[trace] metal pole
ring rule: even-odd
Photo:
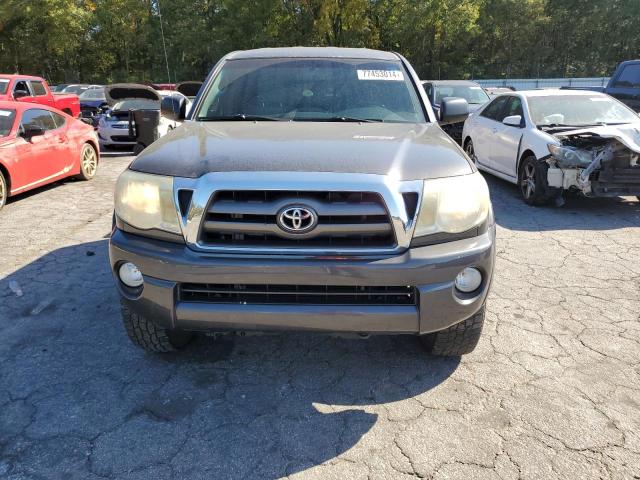
[[[160,23],[161,34],[163,46],[165,61],[167,73],[168,83],[172,83],[171,82],[168,59],[165,40],[163,29],[162,15],[161,12],[160,4],[160,0],[156,0],[157,2],[158,12]]]

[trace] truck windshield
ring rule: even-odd
[[[1,78],[0,79],[0,94],[6,94],[9,83],[9,79]]]
[[[14,121],[16,112],[15,110],[0,109],[0,137],[4,137],[8,135],[11,130],[13,126]]]
[[[532,96],[527,99],[532,120],[539,127],[549,126],[586,126],[640,122],[638,115],[630,109],[616,100],[604,95],[592,94],[594,95],[566,95]]]
[[[201,121],[252,120],[308,121],[357,121],[403,123],[425,122],[425,118],[417,92],[401,62],[364,59],[320,58],[273,58],[269,59],[240,59],[227,61],[212,82],[194,119]]]
[[[437,85],[435,88],[435,103],[440,105],[442,98],[448,97],[457,97],[465,99],[470,104],[484,104],[489,100],[489,96],[485,92],[480,86],[456,85]]]

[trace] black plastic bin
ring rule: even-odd
[[[136,155],[152,143],[159,138],[159,134],[158,129],[160,121],[160,110],[131,110],[129,117],[129,130],[130,136],[134,137],[137,142],[132,152]]]

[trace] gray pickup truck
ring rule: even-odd
[[[606,87],[562,87],[562,89],[581,90],[595,91],[608,94],[624,103],[635,111],[640,113],[640,60],[628,60],[620,63],[610,78]]]
[[[183,348],[195,332],[233,332],[277,330],[306,330],[366,337],[371,334],[418,334],[430,354],[459,355],[473,351],[480,337],[495,258],[495,227],[487,185],[467,156],[439,127],[417,75],[405,59],[393,53],[361,49],[295,47],[234,52],[224,57],[212,70],[187,116],[182,98],[166,97],[162,105],[164,115],[185,123],[144,150],[118,179],[115,195],[115,220],[110,242],[110,263],[122,301],[123,322],[132,342],[150,351],[165,352]],[[458,122],[469,113],[466,101],[452,97],[441,103],[440,121]]]

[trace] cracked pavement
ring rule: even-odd
[[[0,479],[239,479],[243,478],[374,479],[432,478],[437,479],[640,479],[640,204],[634,199],[584,199],[569,197],[564,208],[529,208],[519,198],[515,186],[488,176],[498,224],[498,256],[483,338],[475,352],[460,359],[428,358],[414,337],[381,337],[353,340],[306,334],[211,338],[202,336],[180,356],[149,355],[131,345],[120,322],[118,299],[108,267],[106,239],[111,225],[113,184],[130,157],[104,157],[94,182],[63,182],[12,200],[0,215]]]

